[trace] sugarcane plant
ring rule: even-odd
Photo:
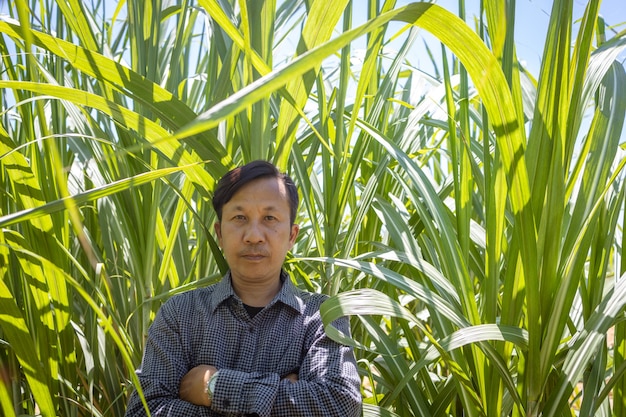
[[[271,160],[294,178],[301,192],[300,235],[285,266],[298,286],[330,295],[321,312],[330,336],[353,346],[362,373],[363,416],[622,416],[626,411],[626,326],[623,319],[626,302],[626,263],[622,258],[625,193],[623,127],[626,112],[625,33],[619,21],[607,22],[599,15],[600,1],[588,0],[582,16],[574,16],[574,0],[555,0],[550,6],[550,20],[538,75],[525,68],[515,49],[515,1],[483,0],[476,15],[467,16],[463,0],[455,13],[431,2],[324,0],[129,0],[120,2],[64,0],[8,0],[0,9],[1,96],[0,133],[0,290],[0,409],[4,415],[122,416],[129,393],[139,386],[133,371],[140,366],[145,334],[159,306],[173,294],[215,283],[227,270],[211,227],[216,219],[209,202],[215,180],[235,165],[257,159]],[[330,323],[344,314],[351,317],[351,334],[340,334]],[[425,31],[437,40],[424,41]]]

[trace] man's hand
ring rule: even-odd
[[[212,375],[218,371],[216,367],[209,365],[200,365],[191,369],[181,380],[179,390],[179,397],[183,400],[195,404],[209,407],[211,403],[206,392],[206,387],[209,380]]]
[[[299,380],[298,376],[299,375],[295,373],[291,373],[282,378],[282,379],[287,380],[292,383],[294,383],[298,381]]]

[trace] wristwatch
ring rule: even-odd
[[[207,383],[205,391],[209,400],[212,401],[213,396],[215,391],[215,387],[219,371],[216,371],[209,379]]]

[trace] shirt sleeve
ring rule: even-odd
[[[321,320],[317,315],[315,330],[309,338],[309,345],[298,373],[299,380],[293,383],[274,373],[249,373],[224,369],[220,369],[216,382],[211,409],[219,413],[230,413],[250,416],[267,417],[356,417],[361,415],[360,381],[354,356],[351,348],[334,342],[325,334]],[[349,323],[347,317],[336,321],[336,326],[345,333],[349,333]]]
[[[173,306],[174,302],[168,302],[162,306],[149,330],[141,367],[137,372],[141,387],[152,416],[199,417],[210,417],[214,415],[209,408],[190,403],[179,398],[179,391],[180,381],[188,370],[187,359],[183,345],[184,336],[181,332],[179,323],[176,319],[177,315]],[[136,391],[129,398],[125,417],[142,417],[146,415],[143,405]]]

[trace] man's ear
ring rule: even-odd
[[[299,232],[299,225],[294,223],[291,227],[290,238],[290,250],[293,245],[294,245]]]
[[[214,229],[216,234],[218,238],[218,241],[221,247],[222,239],[221,228],[221,224],[218,222],[217,221],[214,225]]]

